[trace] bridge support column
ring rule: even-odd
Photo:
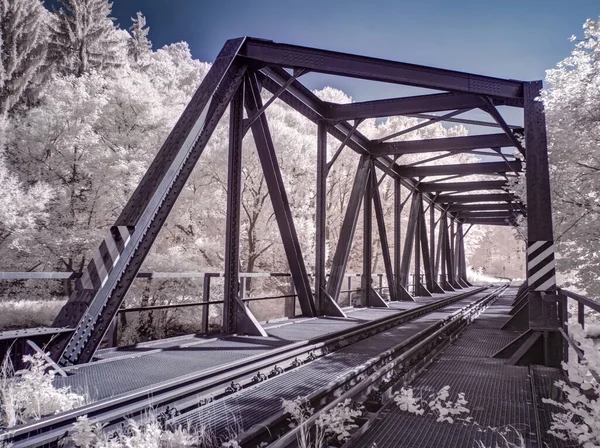
[[[256,146],[258,155],[271,201],[292,277],[297,291],[298,299],[304,316],[313,316],[317,314],[315,307],[314,300],[308,275],[300,246],[284,184],[267,121],[267,116],[260,112],[263,107],[258,81],[255,73],[250,73],[247,78],[246,101],[246,108],[249,118],[261,113],[252,123],[250,127]]]
[[[327,123],[323,121],[319,121],[317,126],[317,157],[316,194],[315,225],[316,229],[315,236],[315,306],[318,314],[340,317],[346,317],[346,315],[334,299],[325,290],[326,284],[325,277],[326,255],[326,197],[327,175],[328,171],[327,164]]]
[[[385,268],[388,291],[390,301],[397,301],[396,294],[393,271],[385,223],[382,203],[379,191],[375,169],[372,170],[373,203],[382,252],[382,256]]]
[[[371,163],[367,156],[362,156],[359,162],[348,204],[340,232],[339,238],[334,255],[328,283],[326,288],[327,294],[335,300],[339,297],[348,261],[350,251],[360,213],[360,209],[366,187],[370,179]]]
[[[373,243],[372,239],[373,203],[375,200],[377,186],[374,163],[371,158],[368,163],[370,164],[371,168],[364,195],[363,210],[363,271],[361,285],[363,306],[386,307],[388,306],[381,296],[375,290],[372,285],[372,250]],[[385,236],[385,225],[383,222],[383,212],[381,208],[381,201],[376,204],[375,209],[379,204],[381,215],[381,224],[383,227],[383,236]],[[389,260],[389,248],[387,248],[387,238],[384,245],[384,240],[381,241],[382,249],[387,250],[388,262]],[[380,225],[380,237],[382,235]]]
[[[263,336],[268,336],[261,326],[240,297],[239,258],[239,232],[242,182],[241,178],[242,166],[242,142],[244,133],[243,129],[244,83],[242,83],[231,101],[230,110],[227,199],[225,259],[224,286],[223,329],[224,334],[240,333]],[[210,278],[205,276],[205,299],[210,291]],[[208,306],[204,306],[203,314],[208,317]]]
[[[543,103],[535,100],[542,87],[542,81],[524,82],[524,116],[527,165],[526,179],[527,191],[527,220],[528,224],[527,267],[528,301],[513,315],[513,320],[523,320],[527,314],[529,329],[506,348],[510,356],[509,363],[516,364],[542,363],[548,366],[560,366],[564,343],[558,330],[561,324],[561,319],[556,290],[553,230],[545,119]]]
[[[404,205],[402,201],[400,179],[395,179],[394,182],[394,271],[395,277],[396,299],[404,301],[412,301],[414,300],[407,290],[401,273],[402,269],[402,258],[401,235],[401,215]]]
[[[425,271],[426,283],[427,285],[429,278],[427,274],[429,261],[428,256],[427,238],[425,225],[422,193],[414,193],[417,198],[417,212],[416,214],[417,222],[415,226],[414,243],[415,256],[414,265],[415,287],[416,295],[421,296],[431,297],[432,295],[429,289],[421,280],[421,267]]]

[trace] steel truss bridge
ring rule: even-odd
[[[347,399],[365,406],[358,427],[344,446],[473,446],[477,439],[491,445],[499,441],[497,433],[458,424],[449,429],[434,420],[399,413],[390,397],[410,381],[422,394],[449,384],[478,407],[473,414],[483,426],[516,426],[529,446],[564,446],[547,435],[551,410],[541,400],[554,395],[552,383],[563,375],[558,368],[573,343],[566,332],[567,300],[577,301],[579,322],[584,323],[584,307],[600,312],[596,302],[556,287],[546,132],[543,104],[536,100],[543,83],[496,78],[250,38],[229,39],[113,226],[81,273],[46,275],[75,277],[77,286],[51,328],[0,333],[0,343],[29,350],[49,341],[48,350],[58,372],[57,385],[92,386],[93,403],[81,408],[0,432],[0,440],[11,441],[14,447],[54,445],[67,434],[78,415],[86,415],[112,428],[154,406],[164,426],[210,427],[218,437],[231,430],[231,414],[235,413],[235,439],[243,446],[295,446],[298,429],[290,429],[280,400],[307,396],[316,412],[307,425],[313,426],[318,416]],[[210,303],[205,285],[204,305],[223,304],[222,334],[195,335],[116,349],[100,349],[135,278],[156,275],[139,269],[227,107],[229,111],[229,132],[225,272],[197,274],[210,284],[210,277],[224,277],[223,299]],[[279,322],[259,323],[248,307],[239,270],[242,140],[248,132],[252,133],[289,266],[292,294],[302,312]],[[282,101],[317,125],[315,272],[308,273],[265,112],[274,101]],[[464,240],[472,225],[515,226],[520,219],[527,223],[527,281],[519,286],[474,287],[467,281]],[[346,104],[324,103],[300,82],[306,73],[319,73],[431,89],[436,93]],[[351,150],[361,155],[330,267],[326,269],[326,193],[328,173],[341,152]],[[362,209],[363,257],[358,306],[345,306],[342,300],[350,251]],[[393,141],[396,137],[440,121],[492,128],[495,133],[412,141]],[[357,129],[363,119],[406,115],[423,119],[418,125],[376,140],[369,139]],[[379,186],[384,178],[394,181],[393,252],[389,246]],[[373,215],[382,250],[387,293],[373,282]],[[463,164],[443,164],[445,158],[460,153],[484,155],[498,161]],[[508,125],[499,106],[522,108],[524,126]],[[526,206],[509,189],[516,176],[526,176]],[[403,154],[439,153],[414,164],[403,164]],[[488,122],[460,117],[473,109],[490,115]],[[332,137],[341,143],[332,158],[327,161],[327,139]],[[401,211],[410,203],[409,220],[401,242]],[[516,148],[519,157],[502,152],[502,148]],[[3,279],[19,278],[18,274],[3,273]],[[477,182],[459,178],[479,175]],[[262,91],[272,93],[263,104]],[[410,193],[402,198],[401,187]]]

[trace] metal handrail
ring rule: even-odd
[[[574,350],[580,363],[584,359],[585,355],[574,340],[569,336],[567,324],[568,322],[568,298],[576,300],[578,307],[577,319],[579,324],[584,328],[585,324],[585,306],[595,311],[600,313],[600,302],[595,301],[584,296],[561,288],[557,288],[558,295],[563,297],[562,304],[563,309],[562,314],[563,328],[559,328],[559,332],[570,347]],[[593,369],[589,368],[589,370],[594,379],[600,383],[600,375]],[[564,356],[564,360],[568,361],[568,351],[565,347]]]
[[[584,305],[600,313],[600,302],[593,300],[579,294],[560,288],[558,288],[559,292],[566,296],[571,298]]]

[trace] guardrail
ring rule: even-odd
[[[124,307],[119,310],[108,331],[106,340],[108,347],[116,347],[117,343],[121,316],[134,312],[147,312],[192,307],[203,307],[200,325],[200,333],[210,333],[209,322],[210,306],[223,304],[224,300],[211,300],[211,283],[212,279],[225,277],[223,272],[139,272],[136,277],[143,279],[198,279],[203,281],[202,288],[201,301],[186,302],[136,307]],[[285,299],[284,317],[291,318],[296,317],[296,300],[297,296],[293,282],[290,282],[290,294],[284,294],[272,296],[248,297],[246,290],[247,280],[253,278],[291,278],[291,274],[283,272],[265,273],[253,272],[251,273],[240,273],[240,293],[242,301],[247,303],[259,301]],[[80,272],[0,272],[0,281],[36,280],[75,280],[82,276]],[[346,300],[340,301],[339,306],[352,306],[352,294],[360,292],[361,288],[353,288],[353,278],[358,277],[360,286],[362,274],[358,273],[345,274],[347,289],[340,291],[340,300],[343,295]],[[384,273],[375,273],[372,277],[378,279],[374,287],[382,296],[389,287],[383,285]],[[309,274],[312,279],[315,274]]]
[[[568,335],[568,299],[574,299],[577,303],[577,322],[585,329],[585,309],[586,307],[598,313],[600,318],[600,302],[595,301],[579,294],[560,288],[558,288],[559,297],[562,297],[561,303],[563,308],[562,315],[562,326],[559,330],[561,334],[567,343],[575,352],[580,362],[584,359],[584,354],[575,341]],[[590,372],[596,380],[600,383],[600,374],[591,368]],[[565,362],[568,358],[567,352],[565,349]]]

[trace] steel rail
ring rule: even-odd
[[[297,342],[237,361],[180,377],[106,399],[69,411],[26,424],[11,428],[0,434],[0,441],[12,443],[12,448],[47,446],[57,442],[67,434],[80,415],[87,415],[90,420],[111,425],[145,412],[150,408],[160,409],[193,397],[191,401],[197,405],[199,394],[204,394],[210,398],[221,398],[232,392],[226,389],[233,383],[238,383],[242,387],[255,384],[253,378],[257,372],[266,371],[276,366],[285,366],[289,369],[300,356],[307,355],[309,360],[314,360],[329,353],[427,314],[483,291],[486,288],[478,288],[370,322],[360,324],[351,328],[304,341]]]
[[[359,366],[353,371],[325,385],[321,388],[313,392],[306,398],[317,411],[306,421],[307,431],[315,423],[319,416],[331,409],[348,398],[354,398],[360,395],[365,396],[386,378],[395,367],[411,365],[415,360],[419,361],[424,358],[430,358],[439,352],[452,338],[447,337],[449,333],[454,334],[462,330],[468,323],[470,316],[484,308],[489,302],[497,297],[507,286],[503,286],[474,302],[456,311],[442,320],[438,321],[398,344]],[[298,427],[289,430],[277,440],[273,440],[273,435],[287,427],[288,423],[285,412],[281,410],[263,422],[255,425],[238,437],[237,442],[242,446],[253,446],[265,442],[272,448],[283,448],[295,444]],[[405,375],[415,370],[411,368]],[[323,402],[329,402],[324,407]]]

